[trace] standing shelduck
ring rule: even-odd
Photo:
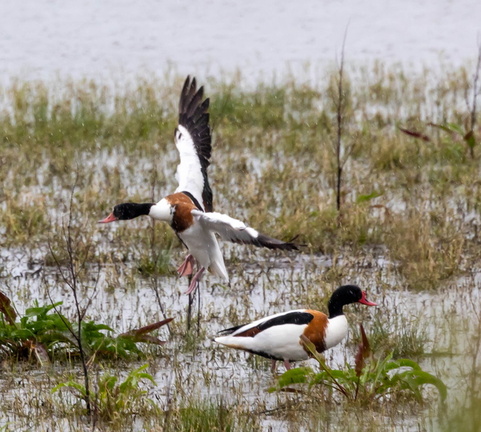
[[[340,343],[346,335],[348,330],[348,325],[342,306],[357,302],[370,306],[377,305],[367,300],[365,292],[355,285],[344,285],[334,291],[328,303],[329,316],[319,311],[307,309],[294,310],[269,316],[255,321],[249,324],[226,329],[219,332],[223,336],[215,337],[215,341],[229,347],[239,349],[268,358],[272,360],[272,372],[275,371],[276,361],[283,361],[287,370],[291,368],[290,362],[309,359],[309,353],[300,340],[300,336],[304,335],[315,345],[316,349],[320,353]]]
[[[229,242],[248,244],[271,249],[298,250],[294,243],[280,241],[262,234],[238,220],[221,213],[213,212],[213,196],[207,176],[207,169],[210,163],[211,151],[211,133],[209,123],[209,98],[203,99],[203,87],[197,88],[195,79],[187,76],[181,93],[179,107],[179,123],[175,130],[175,143],[180,155],[180,162],[177,168],[177,178],[179,185],[173,194],[167,196],[156,203],[124,203],[116,205],[110,215],[99,222],[107,223],[119,220],[128,220],[144,215],[169,223],[181,241],[189,249],[189,254],[178,270],[180,276],[193,274],[193,267],[196,260],[199,268],[192,279],[186,294],[192,293],[197,286],[200,278],[206,269],[225,280],[229,279],[216,235]]]

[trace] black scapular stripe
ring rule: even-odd
[[[271,319],[258,325],[259,331],[263,331],[271,327],[279,325],[288,324],[302,325],[310,323],[314,317],[311,313],[305,312],[292,312],[285,314]]]
[[[203,208],[198,201],[190,192],[186,191],[184,191],[180,192],[187,196],[192,200],[194,204],[197,208],[198,210],[203,211],[204,211]]]
[[[244,332],[249,336],[253,337],[257,334],[271,327],[279,325],[288,324],[302,325],[310,323],[314,317],[311,313],[305,312],[298,312],[292,312],[276,317],[270,319],[254,327],[249,328]],[[233,333],[242,327],[246,325],[246,324],[225,329],[219,332],[219,334],[224,335],[228,335]],[[241,336],[245,333],[243,332],[235,336]]]

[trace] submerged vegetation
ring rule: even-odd
[[[183,257],[182,245],[165,225],[140,218],[127,224],[96,225],[115,203],[126,201],[155,201],[174,190],[177,156],[172,137],[176,123],[178,94],[184,77],[141,78],[120,88],[90,81],[14,82],[0,89],[0,279],[4,295],[0,296],[0,391],[6,394],[0,406],[4,430],[51,430],[50,425],[67,430],[166,430],[187,431],[284,429],[291,430],[408,430],[415,429],[474,430],[480,393],[481,312],[479,302],[481,195],[481,129],[476,104],[479,92],[477,73],[470,69],[412,72],[378,63],[360,69],[345,65],[341,89],[337,70],[306,82],[291,78],[254,87],[242,86],[242,76],[219,80],[197,77],[209,97],[213,140],[212,164],[209,170],[215,209],[236,216],[271,236],[305,245],[301,253],[284,255],[223,244],[231,284],[208,276],[190,307],[196,308],[195,326],[186,333],[186,282],[175,277],[175,266]],[[332,288],[348,281],[365,286],[381,306],[375,311],[358,311],[352,322],[363,322],[376,357],[360,372],[355,366],[355,345],[361,337],[354,326],[350,339],[322,362],[319,373],[302,367],[280,376],[281,387],[295,380],[311,383],[292,392],[267,392],[275,383],[264,361],[212,347],[209,339],[219,329],[291,308],[324,306]],[[151,334],[169,315],[176,318],[168,327],[169,341],[160,352],[143,347],[161,342]],[[352,398],[337,398],[324,384],[332,385],[330,373]],[[429,381],[448,402],[440,416],[436,397],[423,385]],[[356,397],[368,405],[362,419],[350,404]],[[471,417],[462,419],[458,413],[465,408]],[[84,371],[77,359],[85,353]],[[342,129],[339,133],[338,114],[342,110]],[[17,362],[30,356],[39,362]],[[367,404],[371,399],[382,400],[383,404]]]

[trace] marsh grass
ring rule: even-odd
[[[380,355],[387,355],[391,353],[394,359],[404,358],[419,359],[426,353],[426,345],[429,340],[426,330],[420,325],[421,319],[411,317],[410,320],[405,317],[391,317],[388,327],[386,320],[376,315],[369,323],[369,338],[372,350]],[[360,335],[355,327],[353,334],[353,340],[360,340]]]
[[[88,393],[83,385],[74,380],[70,380],[59,384],[52,389],[52,394],[65,389],[73,392],[74,397],[81,401],[88,397],[91,399],[93,414],[97,422],[106,423],[110,423],[111,427],[122,427],[125,418],[131,417],[137,415],[148,417],[160,414],[160,410],[156,404],[148,397],[148,392],[145,388],[145,381],[151,385],[155,385],[154,379],[146,370],[148,366],[147,364],[129,372],[124,379],[119,379],[119,377],[108,373],[104,373],[98,376],[91,394]],[[78,406],[80,416],[84,408],[80,403]]]
[[[390,239],[388,236],[388,244],[390,248],[392,258],[398,262],[398,270],[404,278],[409,287],[420,290],[435,289],[439,281],[446,280],[460,271],[465,249],[466,239],[453,214],[448,220],[449,212],[441,213],[441,209],[430,212],[415,210],[402,221],[394,222],[395,226],[390,227]]]
[[[27,202],[21,202],[17,199],[12,199],[8,196],[4,196],[4,204],[8,209],[8,211],[0,211],[0,222],[4,229],[5,239],[16,239],[11,245],[25,244],[39,237],[45,239],[44,235],[48,230],[49,225],[44,214],[47,212],[45,200],[40,197],[33,197]]]
[[[347,281],[370,281],[379,298],[386,293],[380,287],[405,288],[414,295],[428,289],[433,295],[478,268],[481,200],[479,150],[471,152],[462,136],[429,124],[473,126],[473,138],[480,140],[479,122],[466,123],[470,114],[464,99],[473,92],[472,73],[467,69],[407,73],[400,67],[377,63],[368,67],[346,69],[345,139],[350,152],[343,168],[342,218],[336,209],[335,90],[335,71],[306,84],[293,77],[282,82],[260,84],[253,88],[242,87],[242,76],[207,81],[205,93],[209,96],[214,148],[209,174],[214,192],[214,209],[244,220],[267,235],[303,244],[301,255],[264,253],[241,246],[222,246],[234,284],[217,281],[202,287],[201,328],[185,335],[185,321],[181,312],[172,325],[172,356],[189,357],[191,366],[206,353],[204,341],[219,329],[288,308],[314,306],[322,311],[331,288]],[[163,308],[183,311],[181,292],[184,281],[175,279],[175,266],[186,253],[174,233],[162,224],[142,219],[100,227],[96,222],[110,212],[114,204],[123,201],[154,201],[175,190],[176,152],[172,138],[182,77],[169,76],[161,82],[145,77],[119,89],[89,81],[15,82],[2,91],[0,123],[0,238],[7,255],[17,248],[40,264],[41,275],[58,273],[54,268],[67,265],[68,257],[60,229],[68,213],[70,196],[73,204],[72,234],[81,271],[78,279],[87,290],[99,283],[107,297],[124,291],[126,297],[145,285],[158,287],[157,301],[147,307],[146,315]],[[299,398],[282,394],[274,405],[255,410],[232,376],[234,394],[227,400],[196,390],[180,392],[157,419],[146,413],[142,424],[153,430],[199,430],[254,430],[279,427],[327,430],[343,425],[344,430],[383,430],[387,425],[393,429],[413,422],[389,407],[360,419],[347,405],[335,406],[328,399],[323,401],[332,411],[309,403],[300,411]],[[423,358],[427,354],[421,316],[410,322],[393,319],[394,310],[385,304],[387,312],[365,316],[365,312],[355,311],[370,327],[376,349]],[[211,380],[216,387],[215,362],[233,362],[237,357],[216,351],[196,376],[187,376],[181,360],[169,363],[176,388]],[[52,412],[61,413],[74,430],[82,430],[82,420],[69,420],[70,399],[64,399],[56,407],[52,399],[41,397],[60,382],[59,376],[52,376],[48,385],[42,384],[35,397],[44,402],[36,405],[38,419],[54,418]],[[27,301],[38,286],[34,278],[17,280],[7,257],[0,273],[10,292]],[[237,367],[255,370],[247,381],[261,378],[262,388],[268,388],[265,361],[250,359]],[[135,309],[120,296],[114,305],[101,305],[121,321],[124,308]],[[62,292],[58,276],[43,279],[43,289]],[[402,127],[430,137],[428,142],[401,132]],[[479,383],[474,381],[472,397],[466,403],[479,401]],[[418,409],[405,405],[414,418],[420,413]],[[252,305],[252,298],[262,298],[262,305]],[[144,323],[143,309],[134,318]],[[260,404],[273,405],[259,395]],[[326,264],[320,265],[320,256],[327,256]],[[276,273],[280,261],[285,269]]]
[[[168,413],[168,420],[164,424],[164,431],[180,431],[184,432],[199,431],[205,432],[216,431],[240,431],[244,432],[257,430],[260,427],[259,422],[248,410],[230,405],[220,400],[221,401],[198,402],[182,405],[177,409]]]

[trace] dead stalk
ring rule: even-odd
[[[476,66],[475,73],[473,79],[473,84],[472,99],[470,107],[470,128],[468,134],[474,137],[474,130],[476,125],[477,113],[477,98],[480,91],[478,87],[479,75],[481,67],[481,43],[478,48],[477,64]],[[474,144],[469,146],[470,151],[470,155],[473,160],[474,158]]]
[[[342,219],[341,206],[342,208],[342,195],[343,173],[344,167],[353,149],[353,144],[350,144],[343,152],[343,136],[345,132],[346,113],[347,105],[347,97],[344,82],[345,46],[347,35],[347,27],[346,29],[343,40],[340,63],[337,73],[337,94],[335,95],[334,104],[336,112],[336,136],[335,145],[336,167],[336,207],[338,214],[338,225]]]
[[[78,293],[79,289],[78,271],[77,267],[80,263],[81,267],[85,265],[87,258],[85,257],[83,262],[79,263],[74,250],[72,230],[73,202],[74,193],[77,183],[77,178],[71,191],[69,205],[67,227],[62,227],[62,229],[65,241],[67,254],[66,273],[61,263],[52,248],[50,242],[48,244],[49,250],[64,283],[71,290],[73,297],[76,310],[78,328],[76,332],[67,324],[60,313],[55,309],[76,341],[79,350],[84,378],[85,394],[85,402],[88,415],[94,425],[95,421],[92,414],[90,388],[90,381],[86,355],[82,341],[82,323],[92,299],[90,297],[85,308],[82,310]]]

